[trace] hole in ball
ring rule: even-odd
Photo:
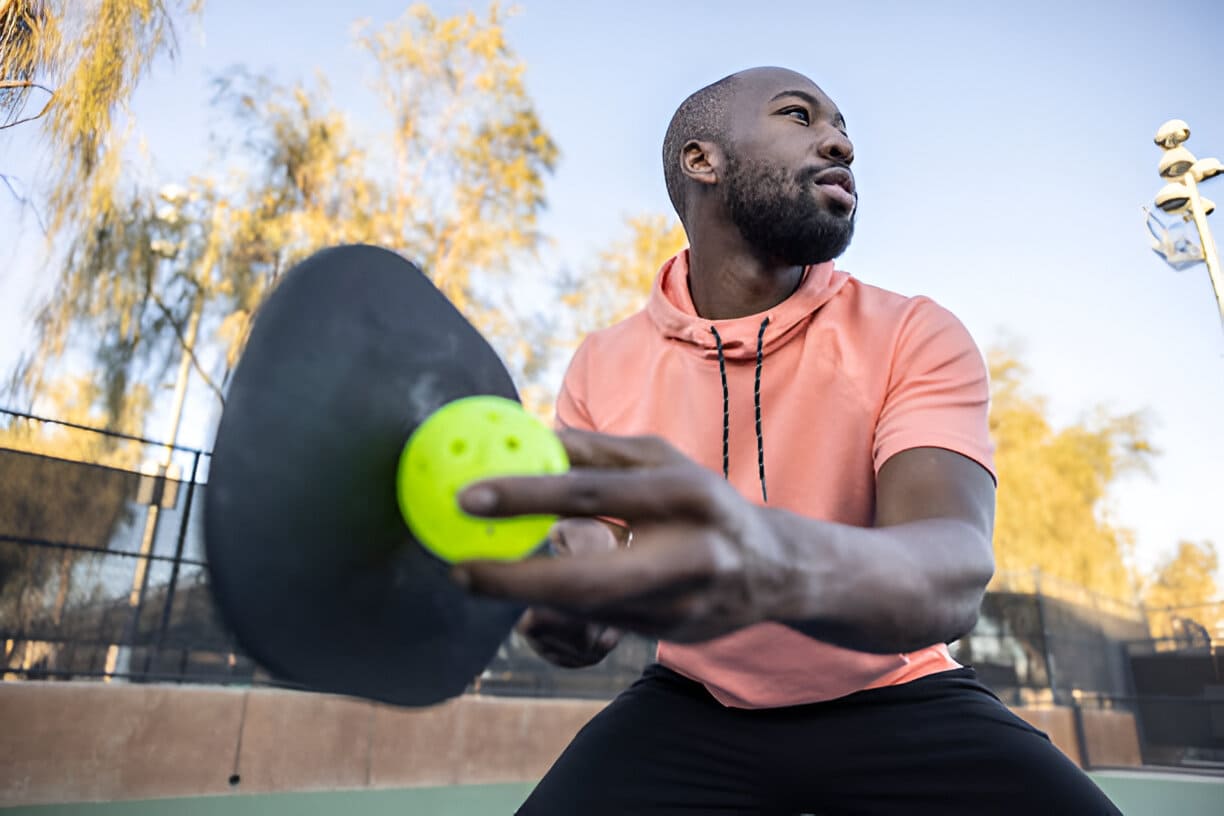
[[[485,530],[486,535],[492,537],[495,533],[495,528],[493,524],[487,524]]]
[[[493,423],[499,423],[501,418],[500,414],[493,412],[489,412],[486,417],[488,422]]]
[[[515,437],[508,437],[505,441],[506,447],[511,451],[517,451],[520,447],[520,441]]]
[[[451,445],[451,453],[457,456],[465,454],[467,448],[467,444],[465,440],[461,439],[455,439]]]

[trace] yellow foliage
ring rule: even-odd
[[[1211,541],[1199,542],[1181,541],[1174,553],[1168,555],[1161,561],[1154,575],[1143,587],[1143,601],[1149,612],[1149,620],[1153,637],[1171,637],[1185,633],[1184,621],[1191,621],[1203,626],[1217,637],[1224,631],[1224,598],[1219,598],[1220,591],[1216,579],[1220,559]]]
[[[1024,389],[1026,370],[1013,354],[997,349],[989,354],[992,389],[990,428],[996,447],[996,465],[1000,476],[994,541],[999,576],[1032,569],[1103,595],[1121,599],[1134,599],[1134,582],[1127,561],[1132,545],[1132,533],[1113,522],[1108,507],[1109,488],[1118,476],[1129,470],[1144,468],[1152,450],[1141,414],[1110,415],[1100,411],[1091,419],[1058,430],[1049,423],[1045,402]]]
[[[88,205],[76,213],[55,293],[39,317],[40,346],[25,363],[27,388],[73,341],[92,355],[102,400],[117,415],[125,409],[123,395],[133,382],[154,382],[173,369],[185,345],[190,346],[197,374],[220,395],[201,358],[228,369],[241,349],[258,304],[282,272],[319,248],[344,243],[371,243],[389,247],[417,262],[449,298],[492,338],[510,348],[521,330],[485,298],[475,297],[473,277],[496,275],[538,245],[537,214],[544,204],[544,184],[557,159],[557,148],[543,127],[522,83],[524,66],[504,41],[503,16],[495,4],[487,13],[438,18],[427,6],[415,6],[396,23],[359,29],[356,40],[378,69],[376,89],[390,123],[382,138],[354,138],[347,113],[338,107],[324,81],[283,86],[239,70],[217,81],[215,103],[222,134],[235,134],[224,158],[233,158],[234,171],[187,179],[187,188],[169,197],[145,190],[119,194],[122,167],[116,150],[94,150]],[[135,82],[146,64],[127,53],[134,43],[162,42],[170,22],[159,0],[97,0],[97,17],[73,40],[82,49],[66,84],[93,100],[115,98]],[[69,114],[102,128],[109,111],[93,103]],[[538,366],[531,352],[515,351],[512,363],[522,372]],[[200,342],[187,335],[190,315],[202,313]],[[99,31],[119,29],[114,39],[102,42]]]
[[[148,267],[147,251],[131,252],[133,268],[126,282],[103,268],[107,260],[116,257],[115,246],[132,240],[140,217],[124,210],[125,200],[116,194],[124,171],[124,151],[130,129],[125,106],[140,79],[157,59],[174,51],[173,16],[197,13],[202,0],[5,0],[0,5],[0,127],[36,127],[50,159],[43,164],[49,173],[42,179],[26,179],[26,187],[44,190],[47,240],[60,239],[72,245],[53,297],[38,317],[39,346],[23,359],[15,381],[18,391],[35,392],[44,375],[43,368],[64,353],[79,319],[107,322],[107,337],[97,343],[116,360],[124,356],[122,349],[140,340],[141,280]],[[116,395],[127,383],[111,377],[100,393],[115,419],[141,402],[133,396],[122,406]],[[86,245],[103,250],[97,259],[82,254]],[[31,157],[22,166],[36,166]]]
[[[661,215],[641,215],[627,219],[627,234],[600,253],[594,266],[579,279],[570,280],[562,287],[561,302],[575,312],[579,336],[622,320],[643,307],[656,276],[663,263],[687,245],[687,238],[680,223],[673,218]]]
[[[140,464],[145,452],[141,443],[119,439],[60,425],[10,417],[0,417],[0,447],[58,458],[132,470]],[[101,398],[97,384],[86,378],[68,377],[53,383],[47,388],[44,397],[55,413],[55,418],[88,427],[108,426],[107,412],[100,406]],[[111,430],[139,436],[143,416],[149,401],[148,389],[137,385],[126,402],[124,414],[108,424]]]
[[[0,85],[11,88],[0,97],[0,112],[5,125],[35,119],[53,160],[48,163],[51,175],[46,179],[49,229],[54,233],[94,219],[111,204],[115,172],[124,143],[123,111],[136,86],[158,57],[174,51],[173,16],[198,13],[203,0],[90,0],[6,0],[0,7]],[[36,85],[40,96],[38,111],[24,112]]]

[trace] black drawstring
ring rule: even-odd
[[[762,493],[763,501],[767,503],[767,495],[763,440],[761,420],[760,386],[763,361],[763,336],[766,328],[770,320],[767,316],[760,325],[757,341],[757,354],[754,389],[755,423],[758,452],[759,475]]]
[[[722,447],[722,461],[724,478],[729,478],[729,394],[722,340],[716,328],[711,325],[711,329],[716,341],[723,396],[723,424]]]
[[[761,419],[760,387],[763,362],[763,338],[765,330],[770,321],[767,316],[761,323],[758,334],[754,389],[755,429],[757,442],[759,475],[763,501],[768,502],[767,494],[762,425]],[[724,478],[729,478],[729,392],[724,351],[721,337],[716,327],[711,326],[710,331],[715,336],[723,395],[723,416],[722,461]]]

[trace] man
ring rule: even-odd
[[[850,242],[857,200],[852,173],[853,149],[840,111],[811,80],[785,69],[744,70],[698,92],[680,106],[667,132],[663,158],[668,189],[691,245],[662,268],[646,310],[585,340],[566,376],[557,411],[575,470],[562,477],[494,480],[470,487],[460,498],[468,512],[494,517],[530,513],[622,520],[631,532],[622,548],[602,522],[574,520],[557,526],[553,544],[569,557],[459,567],[455,578],[475,591],[535,604],[522,625],[541,653],[564,666],[591,663],[607,653],[622,628],[661,638],[657,664],[582,730],[522,808],[522,814],[789,813],[1117,813],[1101,792],[1040,733],[1013,715],[950,656],[945,644],[971,630],[993,566],[991,542],[995,487],[987,422],[988,382],[980,352],[956,318],[926,298],[908,298],[860,283],[832,265]]]

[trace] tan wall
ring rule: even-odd
[[[1057,747],[1078,765],[1083,765],[1076,735],[1073,711],[1069,708],[1048,706],[1041,707],[1013,707],[1013,711],[1032,726],[1046,733]]]
[[[529,781],[540,777],[578,729],[603,706],[598,702],[465,697],[425,710],[399,709],[345,698],[268,689],[238,690],[197,687],[79,683],[0,683],[0,805],[104,801],[196,795],[380,787],[399,787]]]
[[[578,729],[603,706],[602,702],[465,697],[425,710],[400,709],[346,698],[278,690],[84,683],[0,683],[0,805],[105,801],[213,794],[425,786],[530,781],[540,777]],[[1084,712],[1085,742],[1093,765],[1139,765],[1134,719],[1123,712]],[[1081,762],[1072,710],[1064,708],[1015,708],[1017,714],[1046,733],[1073,761]]]
[[[1082,756],[1076,732],[1073,708],[1044,706],[1040,707],[1017,707],[1012,710],[1032,725],[1048,734],[1055,745],[1080,766],[1099,767],[1136,767],[1142,765],[1142,761],[1135,718],[1133,714],[1123,711],[1083,709],[1081,713],[1084,750],[1088,756]]]
[[[1082,710],[1084,739],[1088,763],[1094,767],[1136,767],[1142,765],[1142,760],[1135,717],[1133,713],[1122,711],[1098,710]]]

